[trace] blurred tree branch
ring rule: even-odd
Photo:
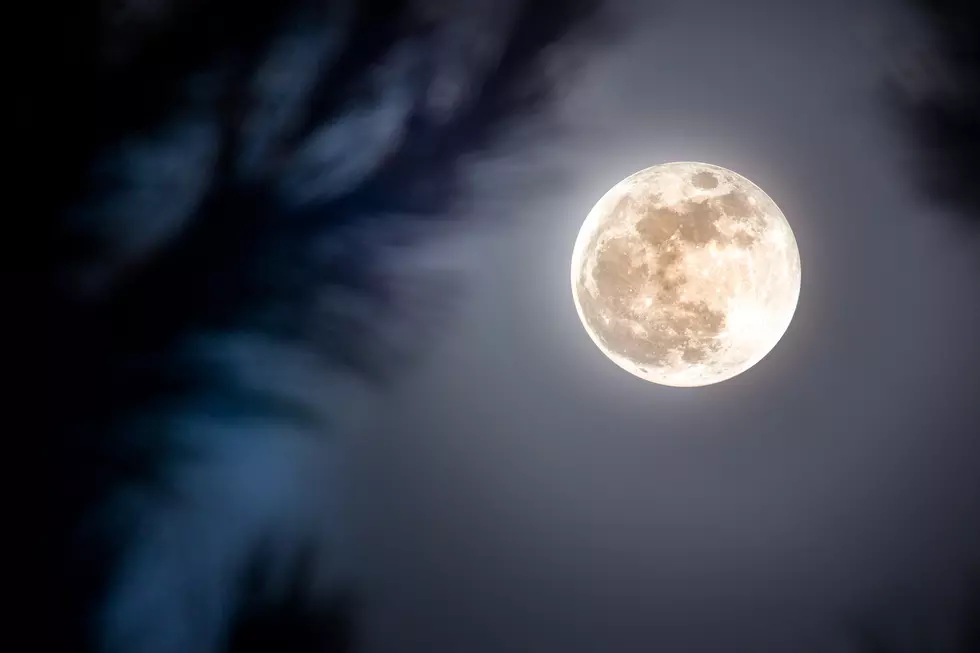
[[[926,25],[932,52],[920,54],[922,61],[917,62],[925,77],[925,90],[907,80],[900,80],[896,89],[903,120],[912,130],[921,155],[918,165],[923,185],[927,193],[943,204],[954,208],[970,224],[980,227],[980,185],[976,181],[980,168],[980,4],[973,0],[911,0],[911,7]]]

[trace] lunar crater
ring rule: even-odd
[[[577,240],[572,263],[572,291],[583,326],[603,352],[623,368],[643,378],[668,385],[702,385],[730,378],[758,362],[776,343],[789,324],[798,299],[800,280],[799,258],[793,233],[777,205],[752,182],[726,169],[699,163],[674,163],[639,171],[610,190],[589,214]]]

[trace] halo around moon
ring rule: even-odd
[[[801,277],[799,251],[791,227],[774,201],[754,183],[727,168],[696,162],[672,162],[640,170],[612,187],[590,211],[576,239],[571,262],[572,296],[582,324],[599,349],[617,365],[640,378],[663,385],[685,387],[709,385],[732,378],[752,367],[772,350],[788,328],[799,300]]]

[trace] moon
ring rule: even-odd
[[[587,216],[575,242],[571,263],[572,298],[584,328],[599,349],[618,366],[642,379],[662,385],[681,387],[705,386],[730,379],[753,367],[775,347],[790,325],[798,303],[801,285],[801,266],[797,242],[788,221],[773,200],[753,182],[729,169],[701,162],[673,162],[642,169],[616,184],[599,200]]]

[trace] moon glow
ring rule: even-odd
[[[698,162],[673,162],[646,168],[624,179],[607,192],[590,211],[576,239],[571,262],[572,297],[582,324],[599,349],[618,366],[642,379],[663,385],[687,387],[708,385],[730,379],[755,365],[774,348],[789,326],[798,302],[802,280],[798,247],[790,225],[774,201],[760,187],[729,169]]]

